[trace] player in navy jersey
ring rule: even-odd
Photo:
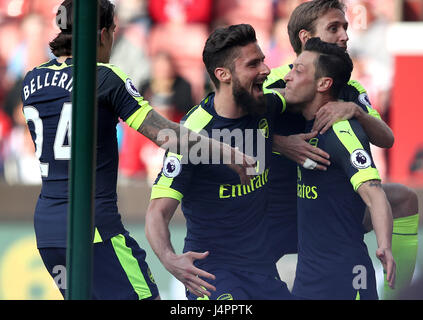
[[[290,294],[285,284],[279,279],[275,265],[270,256],[268,242],[268,226],[266,217],[267,189],[270,156],[272,147],[273,123],[274,116],[284,110],[284,99],[276,92],[263,93],[262,85],[270,70],[264,63],[264,56],[257,43],[254,29],[249,25],[236,25],[215,30],[209,37],[203,50],[203,61],[216,88],[216,93],[212,93],[188,113],[183,120],[186,127],[201,130],[204,134],[213,135],[222,132],[224,138],[233,135],[232,146],[245,150],[252,146],[250,155],[258,157],[258,174],[246,186],[241,186],[232,172],[220,165],[182,163],[184,157],[168,153],[161,171],[152,189],[151,199],[146,218],[146,235],[154,251],[168,271],[186,286],[188,299],[290,299]],[[177,254],[172,247],[168,225],[180,201],[187,225],[187,232],[183,254]],[[246,137],[252,132],[252,141]],[[237,132],[242,134],[235,138]]]
[[[389,284],[393,288],[395,280],[395,264],[391,250],[392,228],[392,216],[391,209],[381,186],[379,174],[373,162],[367,136],[357,119],[337,121],[326,133],[321,133],[307,141],[314,147],[318,147],[331,155],[331,164],[327,171],[311,170],[298,166],[297,190],[298,206],[298,261],[293,294],[301,298],[312,299],[378,299],[373,265],[364,242],[363,222],[365,206],[369,207],[372,222],[375,230],[378,247],[376,253],[386,271]],[[324,42],[317,38],[312,38],[306,42],[304,50],[295,61],[292,69],[285,77],[286,84],[285,97],[286,101],[297,106],[306,120],[305,132],[310,132],[314,124],[316,112],[328,101],[334,101],[350,78],[353,67],[352,62],[347,53],[336,45]]]
[[[330,163],[325,159],[328,155],[320,149],[310,146],[306,141],[316,135],[315,131],[325,132],[335,121],[354,117],[358,120],[368,136],[371,143],[384,148],[390,147],[393,142],[393,136],[391,131],[381,119],[376,110],[372,108],[365,89],[356,80],[350,80],[346,86],[342,89],[338,97],[339,101],[332,101],[318,111],[312,132],[307,134],[302,133],[304,129],[305,121],[301,114],[295,114],[295,106],[288,105],[283,117],[276,123],[275,132],[284,136],[275,138],[281,149],[283,154],[274,154],[272,158],[272,169],[269,176],[270,184],[270,198],[268,210],[271,221],[275,261],[285,254],[296,253],[297,248],[296,217],[296,194],[293,190],[296,182],[296,163],[303,165],[307,157],[317,162],[316,169],[322,169]],[[348,40],[347,30],[348,26],[345,16],[345,6],[337,0],[312,0],[299,5],[292,13],[288,25],[288,29],[291,45],[298,56],[301,52],[306,40],[316,35],[326,42],[335,43],[342,48],[346,49]],[[397,263],[397,283],[399,287],[406,286],[411,280],[417,255],[418,203],[416,193],[402,184],[384,183],[382,185],[392,208],[394,220],[393,250]],[[285,88],[284,78],[293,66],[288,64],[272,70],[264,86],[268,88]],[[369,212],[367,209],[364,222],[366,232],[372,230]],[[385,281],[385,298],[393,298],[394,294]]]
[[[116,190],[118,163],[118,154],[116,128],[119,118],[160,146],[167,142],[168,146],[176,148],[180,141],[163,141],[159,139],[159,131],[163,129],[173,129],[177,134],[180,130],[180,125],[167,120],[156,113],[137,91],[130,80],[118,67],[108,64],[113,43],[114,23],[114,5],[107,0],[100,0],[99,4],[100,12],[97,76],[98,80],[97,91],[98,106],[97,151],[95,202],[95,228],[93,236],[94,247],[93,254],[93,299],[154,299],[159,298],[157,286],[145,260],[146,254],[131,237],[123,225],[118,211]],[[65,0],[60,7],[66,9],[67,23],[60,33],[50,44],[53,54],[58,57],[30,71],[24,79],[22,93],[23,109],[36,149],[36,154],[39,159],[42,179],[42,188],[35,210],[34,220],[37,243],[41,256],[50,274],[54,277],[55,266],[66,266],[68,187],[68,171],[71,142],[72,82],[73,61],[71,56],[72,28],[72,0]],[[212,147],[240,154],[228,146],[212,143]],[[230,166],[238,171],[243,179],[243,165]],[[61,293],[65,296],[65,286],[60,286]]]

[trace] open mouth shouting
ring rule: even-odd
[[[255,81],[253,84],[253,93],[260,96],[264,94],[263,91],[263,84],[265,80],[266,79],[262,79]]]

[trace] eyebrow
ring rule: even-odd
[[[247,65],[252,64],[263,61],[265,60],[265,56],[263,54],[263,56],[259,58],[255,58],[247,61]]]
[[[338,25],[347,26],[348,28],[349,24],[346,20],[345,22],[338,20],[332,20],[334,21],[330,21],[327,25],[327,27],[334,25]]]

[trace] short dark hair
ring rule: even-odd
[[[255,30],[250,24],[238,24],[223,28],[219,28],[213,31],[206,41],[203,53],[203,61],[210,77],[217,89],[219,88],[219,81],[214,74],[215,69],[219,67],[226,67],[233,71],[233,62],[239,52],[238,48],[253,43],[257,42]]]
[[[73,19],[73,0],[66,0],[62,2],[57,13],[56,17],[62,14],[61,10],[65,10],[66,18],[66,26],[60,26],[61,31],[56,37],[56,38],[49,43],[50,48],[53,54],[57,57],[72,54],[72,41]],[[101,30],[105,28],[109,29],[113,24],[114,21],[115,7],[109,0],[99,0],[99,24],[98,29]]]
[[[321,77],[329,77],[333,79],[333,83],[331,89],[331,93],[332,97],[337,98],[343,86],[347,85],[347,84],[350,79],[353,68],[353,63],[349,55],[346,51],[335,44],[324,42],[319,38],[311,38],[305,43],[304,51],[309,51],[318,53],[320,55],[316,58],[315,65],[316,70],[315,75],[316,80]]]
[[[310,32],[314,35],[315,29],[315,21],[323,15],[330,9],[338,9],[345,13],[346,7],[341,1],[337,0],[311,0],[313,1],[308,1],[301,4],[295,8],[290,17],[288,24],[288,33],[291,45],[298,56],[302,50],[302,45],[301,41],[299,37],[299,32],[303,29]]]

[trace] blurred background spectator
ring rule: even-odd
[[[177,121],[209,91],[213,89],[202,63],[202,50],[208,34],[216,27],[240,23],[250,23],[256,30],[259,42],[266,56],[266,62],[271,68],[294,61],[295,57],[287,36],[287,24],[291,11],[305,0],[115,0],[117,28],[111,62],[119,66],[129,75],[142,94],[156,109],[169,119]],[[24,124],[16,98],[22,78],[27,71],[53,57],[47,45],[58,30],[55,24],[55,13],[62,0],[0,0],[0,172],[3,178],[7,175],[9,182],[31,183],[17,173],[19,158],[25,158],[29,149],[23,132]],[[419,21],[423,19],[423,0],[344,0],[348,7],[349,33],[350,38],[349,49],[355,63],[354,78],[361,82],[368,92],[372,104],[388,123],[394,73],[393,58],[386,48],[386,33],[390,26],[397,21]],[[121,122],[118,126],[121,157],[120,172],[123,181],[151,180],[162,155],[157,148]],[[389,178],[389,167],[385,150],[373,150],[383,177]],[[4,172],[6,157],[8,170],[15,170],[15,174]],[[16,158],[15,169],[9,165],[12,157]],[[416,154],[416,164],[420,161]]]
[[[153,56],[159,52],[164,51],[169,53],[175,62],[175,68],[177,72],[191,83],[193,96],[196,101],[200,100],[204,92],[204,88],[206,76],[202,60],[202,50],[209,33],[209,25],[211,21],[212,0],[149,0],[149,13],[152,19],[153,23],[149,39],[150,56]]]
[[[178,121],[179,122],[183,115],[192,108],[194,102],[193,101],[192,92],[190,83],[181,76],[178,73],[172,57],[168,52],[160,51],[155,54],[152,58],[152,73],[150,78],[140,86],[140,92],[152,105],[163,110],[165,114],[174,121]]]
[[[270,40],[267,47],[265,48],[267,52],[266,57],[266,62],[270,68],[275,68],[281,65],[291,64],[295,59],[296,55],[290,44],[289,37],[287,32],[288,18],[278,18],[275,22],[273,26]]]
[[[395,21],[395,1],[363,0],[348,0],[348,19],[351,23],[349,34],[349,51],[354,58],[354,71],[353,78],[359,81],[366,89],[373,108],[377,110],[386,123],[389,119],[390,93],[393,80],[393,56],[386,50],[387,46],[387,34],[390,24]],[[376,163],[381,176],[384,181],[387,177],[387,150],[371,145],[372,154]]]
[[[148,35],[150,31],[151,21],[147,11],[147,0],[120,0],[115,2],[117,4],[116,11],[117,26],[115,36],[115,41],[110,63],[114,64],[120,67],[126,74],[130,74],[134,85],[138,87],[150,77],[150,59],[148,53]]]
[[[12,105],[11,116],[13,126],[10,131],[8,137],[5,141],[3,150],[5,179],[7,183],[12,185],[17,184],[26,184],[30,185],[37,184],[41,184],[41,179],[39,171],[39,162],[35,154],[35,149],[28,129],[27,128],[26,121],[22,111],[23,106],[21,99],[21,81],[17,81],[13,88],[9,91],[7,100],[11,107]]]
[[[151,77],[142,84],[139,91],[144,98],[148,100],[155,110],[167,118],[173,121],[179,122],[183,116],[194,104],[192,96],[191,84],[177,73],[173,59],[168,52],[158,51],[151,59],[152,70]],[[121,150],[121,156],[120,167],[123,178],[134,178],[145,175],[149,183],[153,183],[159,170],[160,171],[164,155],[163,150],[157,147],[156,145],[127,126],[123,124],[123,144]]]
[[[273,23],[273,5],[272,0],[263,0],[259,1],[253,0],[214,0],[214,21],[213,23],[214,27],[221,26],[244,23],[249,23],[254,27],[259,44],[262,48],[266,48],[269,42]]]

